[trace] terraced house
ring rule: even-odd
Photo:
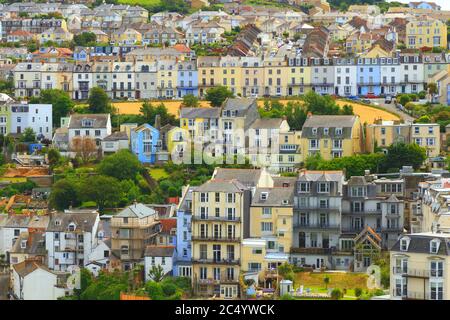
[[[240,295],[239,280],[241,253],[240,245],[244,231],[244,219],[248,219],[251,197],[251,190],[237,180],[224,180],[215,178],[209,181],[192,191],[192,275],[194,291],[198,294],[211,296],[215,294],[223,298],[235,298]]]
[[[301,149],[302,159],[305,160],[309,155],[319,154],[326,160],[354,155],[363,151],[363,146],[362,142],[363,132],[358,116],[332,116],[310,115],[306,120],[303,126],[301,134]]]

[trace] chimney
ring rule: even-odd
[[[154,127],[158,130],[160,130],[161,126],[161,119],[159,114],[155,116],[155,122]]]
[[[307,118],[309,118],[313,115],[312,112],[309,111],[307,114]]]

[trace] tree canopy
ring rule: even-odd
[[[137,157],[128,150],[123,149],[116,152],[116,153],[106,157],[101,161],[98,167],[98,172],[103,175],[113,177],[119,180],[124,180],[129,179],[136,180],[136,175],[142,170],[142,166]]]
[[[31,101],[33,103],[52,104],[52,111],[53,127],[60,127],[61,118],[67,116],[74,107],[74,103],[67,92],[57,89],[47,89],[41,91],[39,97],[32,98]]]
[[[107,94],[102,88],[98,87],[92,87],[94,88],[90,89],[88,100],[88,108],[89,112],[94,113],[109,113],[113,112],[111,104],[110,99]]]
[[[205,100],[209,101],[212,107],[220,107],[225,100],[234,96],[234,94],[225,86],[216,86],[218,87],[211,88],[206,91]]]

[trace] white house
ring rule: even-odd
[[[114,153],[122,149],[128,149],[129,147],[129,142],[130,144],[129,138],[126,132],[122,131],[118,131],[113,133],[102,140],[102,149],[104,153]]]
[[[165,275],[172,274],[176,251],[174,246],[148,246],[145,251],[145,257],[144,261],[145,267],[145,280],[147,281],[152,280],[149,275],[149,273],[153,266],[161,266],[163,269]]]
[[[97,245],[97,231],[100,219],[98,211],[83,210],[71,211],[67,210],[63,213],[59,212],[53,214],[46,232],[46,247],[48,254],[48,267],[53,270],[58,271],[67,271],[69,266],[85,266],[89,261],[89,257]]]
[[[28,231],[28,227],[31,217],[24,215],[12,215],[10,216],[4,216],[4,218],[0,220],[0,253],[6,253],[7,257],[8,257],[9,252],[18,238],[22,232]]]
[[[16,299],[25,300],[56,300],[60,297],[70,294],[70,290],[66,286],[65,275],[59,275],[53,272],[43,265],[35,261],[26,260],[22,262],[14,265],[13,264],[11,277],[13,293]]]
[[[92,251],[89,255],[89,264],[94,263],[101,266],[101,268],[107,268],[110,262],[111,250],[111,240],[107,239],[109,240],[101,241],[99,240],[97,245]]]
[[[38,139],[43,138],[52,139],[52,104],[20,104],[13,104],[9,106],[11,113],[10,133],[16,133],[18,134],[23,133],[26,128],[31,128],[35,132]]]

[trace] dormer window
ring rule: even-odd
[[[83,119],[82,122],[82,127],[92,127],[94,122],[92,119]]]
[[[338,135],[342,135],[343,129],[341,128],[336,128],[335,130],[335,134]]]
[[[20,245],[21,249],[26,249],[27,241],[28,240],[21,240],[21,241]]]
[[[68,226],[68,230],[72,232],[75,231],[76,227],[75,223],[70,223]]]
[[[328,135],[329,133],[329,128],[324,128],[324,135]]]
[[[437,254],[439,250],[440,241],[436,239],[435,239],[430,242],[430,253],[433,254]]]
[[[318,184],[317,192],[322,193],[328,193],[329,191],[329,183],[326,183],[322,182]]]
[[[260,199],[264,201],[267,200],[268,196],[268,192],[262,192],[260,196]]]
[[[409,241],[410,240],[406,238],[402,238],[400,241],[400,251],[408,251]]]
[[[282,201],[283,206],[284,205],[288,205],[289,204],[289,200],[285,199],[283,200]]]
[[[310,191],[310,184],[307,182],[300,182],[299,185],[299,192],[305,192],[305,193]]]
[[[313,135],[317,135],[317,128],[312,128],[312,133]]]
[[[59,220],[55,220],[55,226],[57,226],[61,225],[61,221]]]

